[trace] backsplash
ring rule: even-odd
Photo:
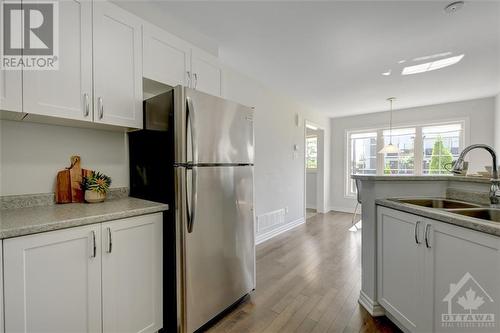
[[[40,194],[28,194],[22,195],[0,196],[0,210],[7,209],[25,208],[32,207],[47,206],[55,204],[55,197],[54,193],[44,193]],[[123,198],[128,197],[129,193],[129,187],[120,187],[118,188],[110,188],[107,196],[107,200],[111,200]]]
[[[82,167],[100,171],[110,176],[113,181],[113,187],[129,187],[129,171],[127,134],[122,131],[112,131],[70,127],[14,121],[0,120],[0,154],[1,158],[0,181],[0,196],[6,196],[39,193],[54,193],[57,172],[70,164],[69,156],[78,155],[82,157]]]
[[[479,204],[488,205],[490,204],[489,193],[487,192],[472,191],[468,190],[453,188],[448,188],[446,193],[446,197],[450,199],[458,200],[463,201],[474,202]]]

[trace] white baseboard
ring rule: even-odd
[[[351,213],[351,215],[354,211],[354,207],[344,207],[336,206],[332,206],[327,210],[331,211],[335,211],[340,212]],[[358,212],[359,214],[359,210],[358,208]]]
[[[385,311],[383,307],[381,305],[374,301],[369,297],[361,290],[360,293],[358,301],[369,313],[370,315],[374,317],[383,316],[385,315]]]
[[[300,218],[296,220],[285,224],[279,227],[256,236],[256,245],[260,244],[280,234],[290,230],[296,227],[305,223],[305,219],[304,218]]]

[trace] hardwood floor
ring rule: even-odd
[[[210,328],[208,332],[261,332],[265,333],[278,332],[401,332],[385,317],[373,318],[357,303],[360,287],[360,232],[355,233],[347,231],[351,224],[351,214],[329,212],[328,214],[318,214],[307,220],[306,224],[257,246],[257,288],[246,300]]]

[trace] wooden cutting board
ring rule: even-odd
[[[70,159],[71,163],[70,167],[58,172],[56,180],[56,191],[55,195],[56,199],[56,203],[79,203],[84,202],[84,192],[81,188],[81,183],[84,176],[89,176],[93,170],[83,169],[81,167],[81,160],[80,156],[72,156]]]

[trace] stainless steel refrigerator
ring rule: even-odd
[[[195,332],[255,288],[255,264],[253,190],[254,137],[253,130],[253,109],[188,88],[178,86],[171,91],[144,101],[144,130],[129,135],[131,168],[131,195],[169,203],[171,208],[170,222],[175,224],[175,263],[176,325],[179,332]],[[160,156],[167,153],[170,157]],[[149,191],[149,195],[142,194]]]

